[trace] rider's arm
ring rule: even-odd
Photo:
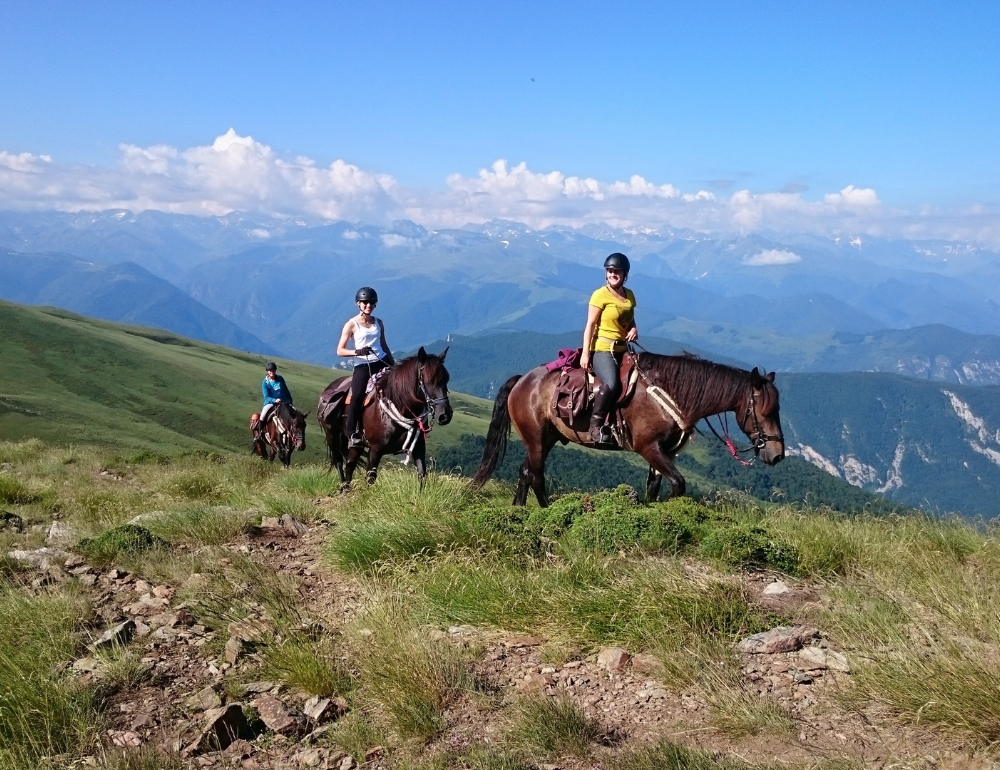
[[[380,330],[380,340],[382,348],[385,353],[385,359],[388,364],[393,365],[395,364],[395,359],[386,341],[385,334],[384,324],[379,318],[378,322]]]
[[[347,342],[352,338],[354,331],[354,319],[352,318],[344,326],[336,351],[338,356],[345,357],[352,357],[356,355],[353,349],[347,348]]]
[[[581,367],[585,369],[589,366],[591,354],[590,350],[603,308],[589,304],[588,309],[588,316],[583,336],[582,352],[580,361]]]
[[[631,296],[633,303],[633,317],[629,328],[626,333],[626,342],[635,342],[638,337],[638,332],[634,316],[635,299],[633,293]]]
[[[268,386],[268,382],[266,379],[262,381],[262,389],[264,404],[272,404],[276,402],[276,400],[272,394],[271,390]]]
[[[282,376],[281,383],[282,389],[286,397],[289,404],[293,404],[293,398],[289,388],[283,377]]]

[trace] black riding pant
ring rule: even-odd
[[[351,402],[348,406],[347,419],[347,435],[352,436],[357,430],[368,383],[372,375],[388,367],[388,363],[382,359],[373,363],[361,363],[355,366],[352,377],[351,390]]]
[[[595,394],[593,416],[602,422],[619,398],[621,391],[621,386],[619,373],[624,354],[605,351],[597,351],[592,354],[591,362],[594,372],[603,385]]]

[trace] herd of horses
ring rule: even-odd
[[[570,417],[556,407],[562,374],[543,365],[507,380],[497,394],[482,460],[471,481],[476,487],[485,483],[503,460],[512,424],[524,444],[527,456],[519,471],[513,504],[525,506],[530,488],[542,508],[548,505],[544,473],[546,458],[556,443],[575,443],[599,449],[630,450],[642,456],[649,466],[645,495],[647,500],[657,499],[663,477],[670,483],[670,497],[684,495],[685,481],[673,462],[702,419],[732,411],[757,460],[772,466],[784,458],[784,444],[779,415],[779,397],[773,373],[763,374],[756,368],[748,371],[687,355],[671,356],[631,351],[627,354],[638,376],[618,405],[617,416],[621,430],[618,444],[594,446],[589,436],[589,405]],[[426,476],[426,436],[433,424],[447,425],[454,414],[448,396],[449,374],[444,364],[448,349],[436,356],[420,348],[417,354],[402,360],[382,377],[365,400],[361,420],[366,446],[348,448],[346,409],[350,375],[334,380],[321,396],[316,415],[326,441],[329,469],[337,467],[343,489],[349,486],[359,462],[364,462],[368,484],[375,482],[380,462],[387,455],[406,454],[406,461],[412,461],[421,484]],[[265,439],[254,444],[254,452],[272,461],[276,455],[287,467],[293,450],[305,448],[305,414],[279,403],[265,429]]]

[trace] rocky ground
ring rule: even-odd
[[[493,689],[492,703],[508,703],[522,696],[567,698],[601,726],[593,755],[540,762],[537,767],[600,768],[600,750],[663,739],[747,760],[813,768],[836,759],[863,767],[994,768],[987,755],[974,756],[930,731],[900,725],[873,706],[862,710],[840,707],[837,696],[851,676],[850,657],[833,648],[812,621],[824,600],[822,586],[784,582],[769,574],[749,573],[741,578],[762,604],[793,622],[740,642],[744,692],[775,704],[794,726],[777,734],[734,737],[712,727],[704,688],[673,689],[664,683],[662,661],[633,650],[607,648],[587,654],[555,649],[541,636],[505,634],[495,630],[458,626],[426,631],[475,652],[474,672]],[[69,673],[83,683],[99,681],[109,663],[102,650],[133,650],[136,683],[115,693],[108,701],[105,746],[126,748],[153,745],[180,756],[189,767],[296,768],[398,767],[397,759],[380,744],[349,752],[329,740],[330,727],[357,706],[342,698],[311,697],[276,680],[260,678],[261,660],[255,645],[275,632],[263,612],[232,620],[226,627],[207,628],[179,597],[186,586],[155,583],[117,567],[98,569],[65,545],[70,535],[57,520],[48,531],[46,547],[10,552],[10,556],[30,568],[24,590],[39,592],[73,579],[87,595],[95,616],[89,655],[65,663]],[[310,526],[290,517],[264,519],[261,526],[223,547],[296,582],[303,625],[317,635],[344,628],[365,600],[365,588],[352,576],[336,571],[319,555],[330,525],[320,513]],[[426,757],[445,756],[473,745],[501,741],[505,723],[500,711],[469,698],[451,706],[445,731],[421,750]],[[0,524],[14,530],[17,517],[9,513]],[[314,502],[320,511],[333,501],[321,498]],[[97,756],[84,758],[83,764],[98,764]],[[191,573],[185,583],[203,578]]]

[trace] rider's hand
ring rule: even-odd
[[[637,341],[638,335],[637,327],[633,327],[629,329],[626,335],[626,342],[633,342]]]
[[[374,352],[370,346],[365,346],[355,351],[355,356],[367,356],[372,354]]]
[[[590,365],[590,352],[585,350],[582,353],[580,357],[580,367],[585,370],[588,370]]]

